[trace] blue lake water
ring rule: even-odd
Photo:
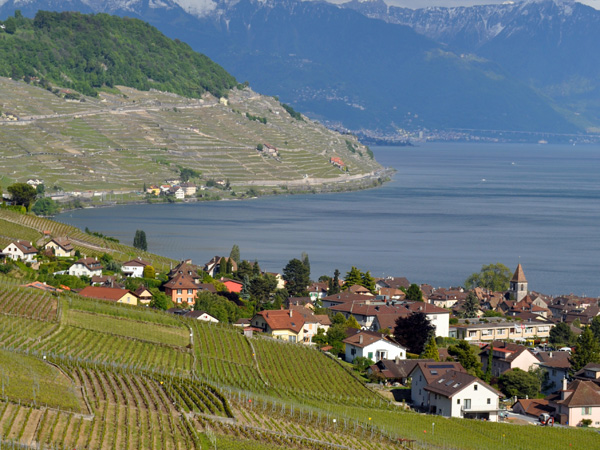
[[[377,160],[398,170],[392,181],[377,189],[339,194],[302,195],[262,198],[243,202],[143,205],[81,210],[59,215],[58,220],[116,237],[131,245],[136,228],[146,232],[150,251],[178,259],[191,258],[197,263],[204,263],[215,255],[228,255],[233,243],[240,246],[242,259],[259,260],[262,269],[279,272],[290,259],[307,252],[311,263],[313,280],[338,268],[344,274],[354,265],[377,276],[405,276],[412,282],[443,286],[458,285],[484,264],[502,262],[514,270],[519,260],[523,265],[530,289],[550,294],[571,293],[600,296],[600,147],[592,146],[493,144],[444,144],[409,147],[377,147],[373,149]]]

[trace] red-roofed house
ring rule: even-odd
[[[195,282],[193,277],[183,274],[179,274],[163,285],[166,295],[176,304],[181,304],[185,302],[191,305],[195,304],[195,300],[199,289],[199,285]]]
[[[86,297],[106,300],[133,305],[138,305],[138,299],[136,295],[129,290],[109,287],[89,286],[79,292],[79,295]]]
[[[298,313],[294,313],[293,309],[288,310],[267,310],[257,313],[251,320],[251,326],[260,329],[264,332],[280,339],[286,340],[290,342],[301,342],[304,338],[304,318]]]

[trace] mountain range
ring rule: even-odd
[[[467,129],[474,133],[486,130],[533,132],[574,133],[593,131],[600,122],[600,94],[594,74],[600,65],[600,57],[593,50],[600,12],[577,3],[545,1],[458,8],[429,8],[413,10],[388,6],[382,0],[349,2],[343,5],[295,0],[216,0],[212,2],[194,2],[182,0],[0,0],[0,18],[8,17],[18,9],[30,17],[39,9],[72,10],[108,13],[139,18],[150,23],[172,38],[177,38],[216,61],[239,80],[247,80],[254,89],[264,94],[275,95],[309,116],[335,127],[378,134],[398,134],[406,130],[433,129],[444,130]]]

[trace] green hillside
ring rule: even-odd
[[[71,293],[53,294],[18,286],[26,281],[0,274],[0,447],[5,448],[36,448],[105,450],[116,449],[210,449],[265,449],[376,450],[410,448],[445,449],[521,449],[596,448],[597,432],[570,428],[545,428],[442,418],[408,412],[386,400],[360,382],[338,362],[313,348],[257,336],[249,339],[233,326],[195,321],[149,309],[83,298]],[[38,231],[36,227],[67,231],[50,221],[29,216],[18,224],[11,212],[0,211],[0,216],[15,234],[22,229],[23,237]]]
[[[36,77],[80,92],[86,95],[96,96],[100,88],[122,85],[144,90],[155,89],[197,98],[208,92],[219,97],[237,84],[236,80],[221,67],[202,54],[196,53],[186,44],[168,39],[155,28],[138,19],[124,19],[105,14],[87,15],[74,12],[59,13],[39,11],[33,20],[18,14],[6,21],[4,32],[0,34],[0,75],[17,79]]]

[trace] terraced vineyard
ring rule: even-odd
[[[178,167],[188,167],[202,172],[204,179],[229,179],[232,186],[251,186],[274,188],[316,186],[335,182],[343,185],[362,182],[351,177],[359,178],[382,168],[353,136],[342,136],[311,121],[294,119],[275,99],[258,95],[248,89],[231,91],[227,103],[222,103],[209,95],[202,99],[188,99],[172,94],[157,92],[142,92],[122,86],[112,92],[102,92],[99,98],[86,98],[83,103],[64,100],[43,89],[21,82],[0,78],[0,90],[3,100],[3,111],[18,117],[19,121],[0,120],[0,139],[3,143],[0,153],[0,173],[7,174],[0,179],[0,185],[4,186],[33,177],[44,179],[46,187],[59,186],[68,191],[102,191],[106,193],[113,190],[140,191],[144,183],[159,184],[178,175]],[[255,147],[263,142],[278,147],[280,154],[277,159],[259,154]],[[349,176],[328,162],[331,156],[341,157],[349,169]],[[266,123],[250,119],[252,117],[266,118]],[[352,142],[354,151],[350,152],[346,141]]]
[[[442,418],[402,411],[366,388],[339,364],[319,352],[299,344],[289,344],[261,337],[247,339],[234,327],[190,320],[143,308],[81,298],[73,294],[49,295],[0,279],[0,448],[18,448],[16,444],[38,448],[103,450],[124,449],[197,449],[216,448],[238,449],[375,450],[413,448],[464,449],[548,449],[561,448],[588,449],[597,447],[598,434],[584,430],[541,428]]]

